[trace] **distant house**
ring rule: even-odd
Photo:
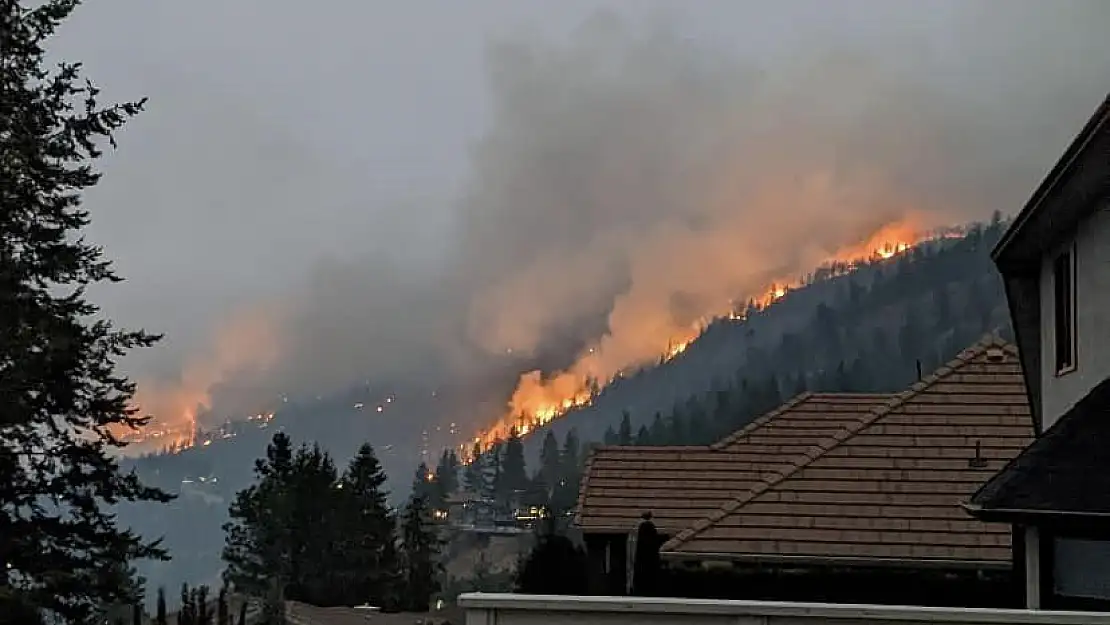
[[[849,422],[890,399],[888,395],[805,393],[758,419],[731,436],[711,446],[659,447],[627,446],[598,447],[587,460],[574,522],[581,529],[591,560],[608,586],[600,590],[610,594],[625,594],[629,583],[630,535],[635,532],[643,512],[651,512],[659,532],[668,539],[708,515],[728,501],[748,491],[777,466],[805,453],[816,440],[832,435]]]
[[[668,593],[684,596],[849,602],[990,605],[1013,604],[1021,594],[1012,574],[1011,526],[969,519],[960,505],[1030,442],[1034,433],[1016,347],[988,337],[899,395],[805,394],[709,448],[600,448],[588,462],[577,519],[592,556],[606,569],[612,593],[626,581],[628,550],[624,545],[642,510],[652,510],[661,532],[668,537],[660,552],[669,565]],[[698,573],[723,567],[721,576]]]
[[[1014,221],[992,254],[1003,280],[1026,375],[1030,406],[1040,435],[1037,440],[972,498],[967,509],[979,519],[1012,523],[1021,541],[1015,556],[1024,572],[1027,607],[1105,609],[1110,606],[1110,447],[1110,97],[1096,111]]]

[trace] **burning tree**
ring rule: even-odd
[[[81,237],[90,215],[82,206],[82,193],[100,180],[93,166],[105,144],[114,145],[112,133],[143,108],[143,101],[104,106],[98,102],[98,90],[80,75],[81,64],[64,62],[51,69],[46,64],[45,43],[80,2],[76,0],[50,0],[26,5],[16,0],[0,0],[0,394],[4,399],[0,441],[0,614],[31,623],[53,617],[66,622],[87,622],[102,606],[137,600],[125,574],[132,559],[167,556],[157,545],[117,526],[113,515],[102,507],[125,501],[169,501],[167,493],[143,485],[134,474],[124,474],[108,450],[124,446],[117,434],[146,424],[130,406],[135,385],[114,371],[117,359],[130,349],[154,344],[158,337],[142,332],[115,328],[84,295],[90,285],[118,281],[101,249]]]

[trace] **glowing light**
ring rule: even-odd
[[[538,371],[523,375],[510,402],[510,408],[502,418],[481,432],[473,440],[483,452],[498,441],[506,439],[514,428],[519,435],[524,435],[562,416],[572,410],[589,405],[597,388],[589,380],[571,370],[545,378]],[[881,228],[865,241],[842,249],[825,261],[825,265],[842,265],[845,272],[866,263],[891,259],[923,242],[956,234],[922,234],[907,223],[893,223]],[[710,315],[694,328],[680,336],[663,337],[661,359],[667,362],[683,353],[704,327],[715,319],[744,320],[747,312],[738,312],[734,303]],[[803,278],[788,277],[773,282],[750,302],[756,311],[767,308],[786,296],[792,290],[804,285]],[[600,346],[588,346],[583,352],[582,360],[594,357],[600,352]],[[472,450],[461,444],[458,451],[465,462],[471,461]],[[615,372],[610,381],[624,377],[624,370]]]

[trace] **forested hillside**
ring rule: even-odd
[[[668,445],[711,442],[803,390],[842,391],[898,391],[949,358],[988,332],[1011,336],[1001,284],[988,255],[1006,225],[996,218],[991,223],[969,226],[962,235],[931,242],[889,259],[850,269],[830,266],[815,273],[805,286],[792,291],[763,310],[750,309],[744,319],[718,319],[677,358],[630,373],[605,389],[590,404],[521,439],[512,440],[484,456],[482,467],[463,468],[461,480],[444,475],[454,463],[444,456],[435,492],[459,483],[485,489],[504,504],[523,491],[525,500],[568,508],[575,500],[581,463],[591,443]],[[154,520],[140,510],[124,511],[127,518],[146,532],[151,524],[167,534],[167,545],[177,559],[143,570],[152,583],[173,587],[183,582],[211,582],[219,570],[220,526],[226,519],[229,495],[249,480],[250,463],[273,430],[264,430],[179,454],[147,459],[139,464],[139,471],[157,471],[157,481],[184,494]],[[417,441],[386,439],[366,431],[366,414],[353,406],[387,401],[367,386],[354,394],[297,406],[298,422],[312,426],[292,435],[295,440],[316,439],[340,462],[345,462],[359,441],[370,439],[386,464],[395,496],[405,497],[419,458]],[[197,481],[213,467],[221,467],[218,484]]]
[[[887,261],[870,264],[843,275],[816,280],[742,320],[719,319],[677,358],[619,380],[608,388],[590,405],[547,426],[561,441],[572,428],[580,440],[616,443],[674,444],[710,442],[801,391],[894,391],[903,389],[922,372],[927,373],[990,331],[1009,338],[1011,333],[1001,280],[988,255],[1006,226],[996,217],[991,223],[971,225],[965,235],[920,246]],[[532,458],[539,453],[541,434],[527,443]]]

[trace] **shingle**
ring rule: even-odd
[[[1000,511],[1013,512],[1061,512],[1098,515],[1110,514],[1110,454],[1106,454],[1106,441],[1110,439],[1110,378],[1094,388],[1006,467],[989,481],[971,499],[973,513],[979,514]]]
[[[1032,439],[1033,431],[1016,348],[990,336],[903,393],[860,418],[846,419],[843,427],[796,464],[758,484],[666,542],[662,551],[683,554],[727,554],[739,557],[787,555],[825,559],[920,559],[1009,564],[1010,527],[969,519],[960,504]]]
[[[586,532],[629,532],[636,527],[643,512],[652,511],[654,521],[662,533],[671,534],[685,529],[717,508],[798,462],[800,457],[818,443],[843,428],[846,423],[856,422],[871,409],[888,401],[890,395],[804,393],[716,444],[707,446],[663,447],[624,446],[596,448],[587,460],[582,482],[575,522]]]

